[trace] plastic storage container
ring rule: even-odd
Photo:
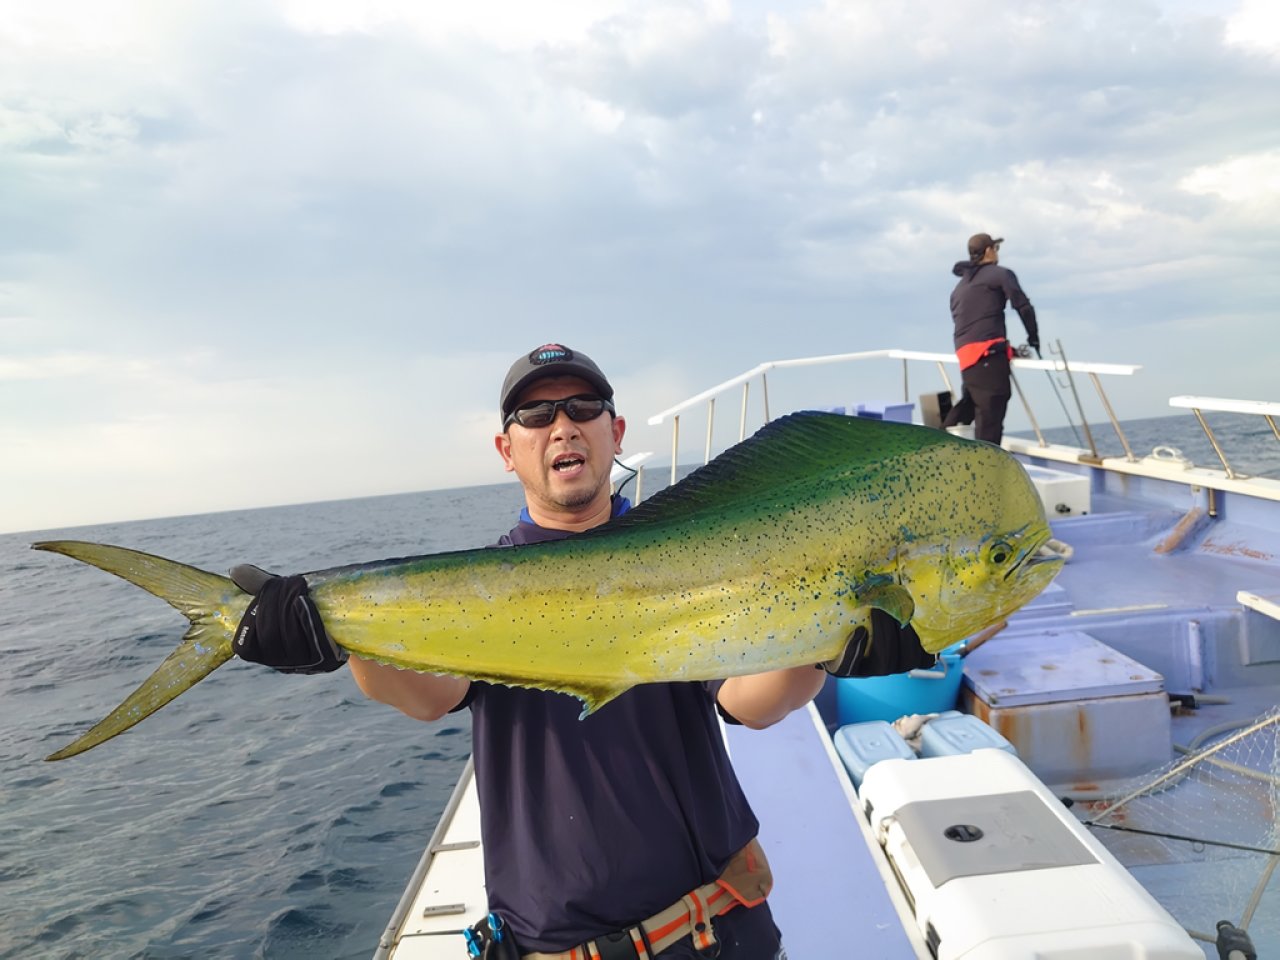
[[[910,402],[898,403],[874,403],[858,403],[850,408],[850,412],[859,417],[886,420],[905,423],[913,423],[914,404]]]
[[[915,759],[915,752],[887,721],[877,720],[846,725],[837,730],[833,738],[836,751],[856,787],[860,785],[868,769],[874,764],[887,759]]]
[[[874,836],[878,837],[913,905],[912,918],[938,960],[1008,960],[1034,957],[1040,960],[1205,960],[1200,947],[1094,836],[1068,812],[1060,800],[1015,757],[1001,750],[982,749],[962,755],[878,763],[868,772],[858,793]]]
[[[973,715],[965,714],[958,711],[948,711],[924,725],[921,731],[919,754],[922,758],[959,755],[985,748],[999,749],[1017,756],[1017,751],[1005,737]]]
[[[1090,481],[1087,476],[1034,465],[1023,465],[1038,493],[1049,519],[1066,516],[1075,516],[1087,514],[1091,511],[1091,498]]]
[[[881,677],[859,678],[840,678],[837,682],[837,718],[840,725],[876,720],[892,721],[900,717],[915,714],[939,713],[954,709],[958,699],[963,672],[962,660],[958,652],[952,648],[943,651],[935,670],[913,670],[908,673]]]

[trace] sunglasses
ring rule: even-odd
[[[503,424],[504,431],[513,422],[527,428],[537,429],[549,426],[553,423],[560,409],[564,410],[570,420],[580,423],[595,420],[607,411],[611,414],[615,412],[615,406],[609,401],[595,396],[581,395],[554,401],[542,401],[526,404],[514,410],[505,420]]]

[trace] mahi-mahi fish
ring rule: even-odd
[[[482,548],[345,566],[304,575],[330,638],[353,655],[401,668],[569,693],[582,700],[584,717],[638,683],[715,679],[825,661],[838,656],[851,632],[879,608],[915,630],[927,651],[936,652],[1002,620],[1043,590],[1057,573],[1062,559],[1042,549],[1052,537],[1039,498],[1022,466],[1002,449],[930,428],[807,411],[775,420],[683,480],[601,527],[558,541],[501,549]],[[64,759],[91,748],[138,723],[232,658],[232,637],[251,598],[226,577],[127,548],[74,541],[47,541],[32,546],[73,557],[128,580],[170,603],[191,621],[181,644],[123,703],[83,735],[46,759]]]

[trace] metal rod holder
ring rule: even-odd
[[[1010,379],[1018,395],[1020,401],[1030,421],[1040,447],[1045,447],[1048,445],[1039,426],[1038,422],[1026,397],[1016,376],[1010,368]]]
[[[1062,358],[1063,370],[1066,375],[1081,421],[1093,462],[1100,462],[1100,457],[1081,402],[1069,364],[1060,340],[1056,340],[1055,352]]]
[[[711,458],[712,443],[715,411],[715,398],[713,397],[708,400],[706,430],[704,450],[704,464],[709,463]]]
[[[1229,463],[1216,437],[1199,408],[1192,408],[1193,413],[1199,422],[1201,426],[1219,459],[1228,478],[1235,479],[1236,475]]]
[[[1126,455],[1126,461],[1135,462],[1136,458],[1133,453],[1097,374],[1091,372],[1089,375],[1093,383],[1114,430],[1121,443]]]
[[[679,433],[680,421],[680,415],[674,415],[672,423],[672,449],[670,475],[670,484],[674,485],[676,481],[678,464]]]

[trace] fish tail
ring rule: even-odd
[[[250,599],[230,579],[157,556],[120,547],[76,541],[46,541],[33,544],[33,548],[69,556],[123,578],[171,604],[192,622],[181,643],[138,688],[108,715],[78,739],[45,758],[51,761],[75,756],[123,732],[172,701],[233,656],[232,641],[237,624]]]

